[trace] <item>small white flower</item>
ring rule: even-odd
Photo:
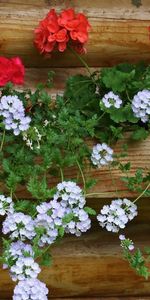
[[[48,290],[45,284],[37,279],[25,279],[27,280],[20,281],[17,285],[14,290],[13,300],[48,300],[47,294],[48,296]]]
[[[137,216],[137,207],[134,203],[127,199],[119,199],[117,200],[113,200],[109,207],[107,204],[106,206],[105,204],[101,211],[99,215],[98,213],[97,220],[98,220],[100,225],[103,229],[105,226],[108,231],[117,232],[120,230],[118,229],[124,229],[127,223],[131,220],[136,216]],[[120,238],[120,239],[125,237],[121,235]]]
[[[120,235],[119,238],[121,241],[121,247],[125,249],[125,250],[129,250],[130,251],[134,250],[134,245],[133,241],[128,238],[125,237],[125,235]]]
[[[111,162],[113,161],[113,150],[105,143],[101,143],[103,144],[98,144],[94,146],[92,151],[91,160],[94,165],[99,167],[99,168],[105,165],[107,165]]]
[[[50,122],[48,120],[44,120],[44,127],[46,127]]]
[[[23,214],[24,213],[18,212],[20,213],[13,213],[8,215],[3,223],[3,228],[2,230],[3,234],[10,234],[11,239],[13,239],[20,238],[22,241],[26,239],[32,239],[35,235],[34,226],[34,222],[31,217],[31,216]]]
[[[121,241],[126,239],[125,236],[126,235],[119,235],[119,238]]]
[[[9,259],[12,263],[12,261],[16,262],[18,258],[26,256],[30,257],[34,257],[34,253],[31,245],[30,244],[26,244],[19,240],[16,242],[12,242],[9,248],[4,251],[5,258],[5,262],[4,267],[7,268],[8,268],[9,263]]]
[[[0,215],[3,216],[9,213],[13,213],[14,211],[14,204],[11,197],[5,197],[4,195],[0,195]]]
[[[37,277],[41,270],[39,266],[34,260],[32,257],[19,257],[16,262],[10,269],[10,275],[13,281],[22,280],[24,280],[28,278],[37,278]]]
[[[144,123],[148,121],[150,116],[150,90],[143,90],[139,92],[134,96],[132,103],[132,109],[134,113],[134,115],[138,118],[140,118],[143,123],[144,121]]]
[[[83,207],[85,204],[86,203],[85,198],[81,189],[75,182],[69,181],[65,181],[63,182],[58,184],[57,187],[57,191],[55,195],[54,196],[54,200],[58,200],[60,199],[62,207],[67,208],[67,207],[72,208],[76,207],[83,208]]]
[[[102,97],[102,102],[106,108],[114,107],[118,109],[119,108],[121,107],[122,103],[122,101],[119,96],[115,94],[111,91],[109,93],[105,94],[103,98]]]
[[[3,116],[4,120],[3,121],[6,130],[13,130],[14,135],[19,135],[21,131],[22,132],[26,131],[30,126],[31,119],[29,116],[25,116],[25,110],[23,104],[23,102],[19,99],[17,95],[7,95],[9,96],[4,96],[1,98],[0,107],[0,116]]]
[[[70,209],[70,213],[74,213],[72,214],[74,215],[73,220],[72,220],[68,223],[64,225],[65,231],[67,233],[76,234],[74,235],[79,236],[84,232],[85,232],[91,228],[91,221],[88,214],[83,210],[85,209],[76,208],[71,210]]]

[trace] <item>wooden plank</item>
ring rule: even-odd
[[[66,298],[63,297],[59,298],[51,297],[48,299],[63,300],[149,300],[150,298],[150,297],[144,297],[139,296],[137,297],[91,297],[89,298],[85,297],[87,298],[75,297],[71,298],[69,297],[70,298],[66,297],[68,298],[64,297]],[[5,300],[6,300],[7,299],[5,297],[5,299],[4,298],[0,300]],[[10,298],[8,299],[8,297],[7,300],[8,300],[12,300],[12,298]]]
[[[41,274],[40,279],[47,283],[50,293],[50,297],[89,297],[90,299],[93,297],[113,297],[131,297],[135,296],[143,298],[150,295],[150,280],[146,280],[136,275],[133,270],[129,267],[127,262],[122,259],[122,254],[117,235],[106,232],[100,228],[98,231],[88,233],[79,238],[67,236],[61,243],[52,247],[52,254],[55,259],[51,268],[44,267]],[[146,225],[135,225],[133,224],[128,227],[126,235],[134,239],[137,247],[147,246],[149,243],[149,236],[150,224]],[[6,269],[0,272],[0,294],[2,298],[7,299],[12,296],[12,290],[14,285],[10,279]]]
[[[53,7],[59,12],[63,9],[73,7],[77,11],[85,13],[89,18],[94,16],[98,18],[100,17],[103,18],[127,19],[149,20],[149,15],[150,11],[149,0],[142,0],[142,5],[138,8],[133,5],[131,0],[112,0],[100,0],[102,1],[96,0],[93,3],[89,0],[38,0],[40,1],[32,0],[28,0],[24,1],[20,0],[0,0],[0,7],[2,10],[1,15],[9,14],[15,11],[19,12],[17,17],[22,17],[26,16],[25,11],[28,5],[29,10],[27,12],[29,16],[37,17],[37,11],[40,19],[45,13]]]
[[[81,1],[82,4],[78,1],[77,9],[81,7],[87,15],[89,11],[89,20],[92,26],[92,30],[90,34],[89,41],[87,47],[87,55],[85,55],[85,59],[90,66],[108,66],[125,61],[136,62],[140,60],[144,60],[150,62],[150,55],[149,57],[150,45],[148,27],[150,24],[148,15],[144,13],[149,11],[148,5],[148,1],[143,1],[143,5],[138,9],[131,5],[129,0],[126,7],[126,1],[123,1],[124,6],[118,3],[122,1],[115,1],[116,4],[113,6],[112,1],[102,1],[102,4],[97,0],[94,5],[94,9],[93,10],[91,1]],[[0,43],[1,55],[8,56],[12,56],[19,55],[23,60],[26,66],[32,67],[47,66],[55,67],[54,66],[66,67],[81,66],[81,63],[68,51],[64,53],[55,53],[51,59],[44,59],[33,46],[33,29],[37,26],[38,22],[53,5],[55,2],[54,0],[48,7],[47,1],[33,1],[1,1],[0,4]],[[121,18],[125,15],[125,11],[129,11],[127,20]],[[140,12],[136,21],[135,19],[134,12]],[[112,13],[112,6],[114,11],[113,15],[107,15],[108,11]],[[76,5],[76,1],[71,1],[70,5]],[[59,1],[57,1],[56,8],[61,8],[59,5]],[[102,17],[101,12],[104,11],[103,16]],[[119,10],[123,13],[120,15]]]

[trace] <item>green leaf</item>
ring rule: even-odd
[[[50,253],[46,252],[47,253],[43,253],[40,261],[40,265],[45,266],[51,266],[52,264],[52,257]]]
[[[68,214],[64,217],[63,217],[62,221],[63,219],[63,223],[67,223],[66,224],[70,222],[72,219],[73,221],[74,215],[73,213],[70,213]]]
[[[96,215],[96,211],[93,209],[89,207],[84,207],[85,212],[86,212],[90,215]]]
[[[63,228],[62,226],[58,228],[59,236],[62,238],[64,236],[65,232],[64,226]]]
[[[141,127],[142,128],[138,128],[134,131],[133,132],[131,136],[132,139],[135,140],[143,140],[147,138],[149,134],[149,133],[145,128]]]

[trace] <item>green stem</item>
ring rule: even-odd
[[[96,120],[100,121],[102,119],[106,112],[103,112],[101,116]]]
[[[2,140],[0,148],[0,151],[2,151],[4,143],[5,137],[5,129],[3,132]]]
[[[84,175],[81,167],[79,162],[78,161],[77,159],[76,162],[77,164],[82,178],[84,187],[84,194],[85,196],[86,188],[86,183]]]
[[[91,196],[101,195],[105,195],[105,197],[107,193],[106,192],[104,193],[96,192],[98,193],[90,193],[85,195],[86,197]]]
[[[143,196],[150,186],[150,182],[145,189],[133,202],[134,204],[136,202]]]
[[[88,65],[84,60],[72,47],[68,46],[68,47],[72,53],[76,56],[85,67],[90,75],[91,77],[92,74],[90,69]]]
[[[64,180],[64,176],[62,168],[60,166],[60,171],[61,179],[62,183]]]
[[[130,102],[132,102],[132,100],[130,99],[128,91],[126,89],[126,94],[129,101]]]
[[[11,188],[10,193],[10,197],[12,198],[13,197],[13,193]]]
[[[37,256],[36,259],[36,260],[42,256],[42,255],[48,251],[51,245],[48,245],[42,252],[42,254]]]
[[[115,181],[113,177],[111,168],[109,165],[109,169],[112,182],[113,186],[114,186],[117,198],[119,198],[119,195]]]

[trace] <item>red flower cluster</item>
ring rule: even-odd
[[[63,11],[57,16],[55,9],[51,9],[47,15],[39,24],[38,28],[35,29],[35,44],[38,49],[41,53],[49,53],[58,47],[58,50],[61,52],[65,51],[68,42],[78,53],[84,53],[85,51],[84,45],[88,39],[88,32],[90,28],[90,24],[84,14],[80,13],[76,15],[73,9],[68,9]]]
[[[19,57],[15,57],[10,59],[4,57],[0,57],[0,85],[1,87],[5,85],[6,83],[11,82],[14,84],[19,84],[17,85],[23,84],[24,80],[24,78],[25,70],[23,65],[22,62]]]

